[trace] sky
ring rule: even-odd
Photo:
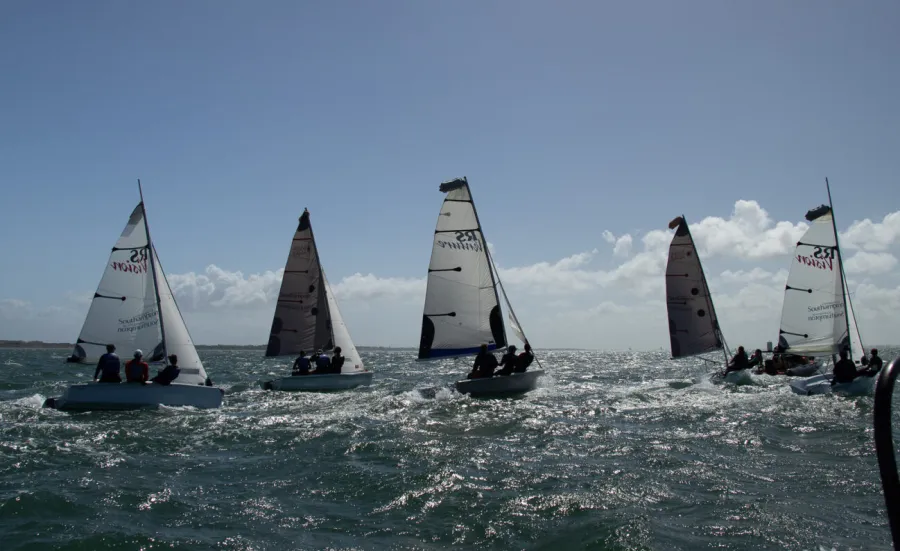
[[[419,338],[426,273],[444,180],[467,175],[487,239],[519,319],[535,348],[654,349],[668,346],[664,277],[669,220],[682,213],[691,224],[726,338],[731,345],[761,346],[776,337],[792,244],[803,234],[805,211],[828,201],[823,178],[829,177],[854,306],[865,343],[900,343],[900,184],[900,4],[892,0],[853,2],[822,0],[735,2],[654,0],[627,2],[505,0],[296,2],[292,1],[29,2],[0,1],[0,281],[0,338],[74,342],[114,243],[138,200],[136,180],[142,181],[153,241],[196,343],[265,344],[293,229],[305,206],[310,210],[321,257],[356,345],[416,346]]]

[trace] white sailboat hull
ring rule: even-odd
[[[753,384],[751,369],[743,369],[738,371],[732,371],[727,373],[724,378],[724,382],[736,385],[746,385]]]
[[[99,410],[125,410],[157,407],[161,405],[170,406],[188,406],[204,409],[221,408],[224,391],[217,387],[173,383],[169,385],[126,383],[102,383],[92,382],[84,384],[71,385],[61,397],[48,399],[44,405],[51,408],[76,411]]]
[[[262,388],[268,390],[293,391],[325,391],[350,389],[360,386],[370,386],[372,381],[373,372],[362,372],[360,373],[351,373],[289,376],[260,382]]]
[[[832,386],[831,383],[832,375],[818,375],[802,379],[795,380],[790,383],[791,390],[795,393],[800,395],[839,394],[853,396],[869,395],[873,393],[875,380],[874,376],[868,376],[858,377],[849,383],[843,383]]]
[[[544,374],[544,370],[535,370],[522,373],[514,373],[507,376],[500,375],[489,378],[460,380],[455,383],[456,391],[474,396],[485,395],[498,395],[524,393],[534,389],[537,384],[537,379]]]

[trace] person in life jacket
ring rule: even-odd
[[[832,385],[852,382],[859,374],[853,361],[848,358],[848,352],[846,348],[839,351],[840,359],[834,363],[833,372]]]
[[[478,353],[474,361],[472,371],[467,375],[467,379],[486,378],[490,378],[494,376],[494,372],[498,365],[497,359],[493,354],[489,352],[487,344],[482,344]]]
[[[125,367],[126,381],[130,383],[146,383],[149,378],[149,365],[142,360],[143,352],[139,349],[134,351],[133,359],[126,363]]]
[[[868,361],[863,363],[863,365],[868,365],[867,369],[860,371],[858,375],[870,376],[874,376],[880,371],[883,366],[883,360],[878,354],[878,350],[874,348],[870,350],[871,357]],[[862,359],[866,359],[864,355]]]
[[[99,359],[94,376],[95,382],[100,375],[99,382],[108,383],[121,383],[121,378],[120,374],[121,364],[119,358],[115,353],[116,346],[110,343],[106,347],[107,353],[102,355]]]
[[[334,374],[340,374],[345,361],[345,357],[341,355],[342,350],[340,346],[334,348],[332,357],[330,361],[330,372]]]
[[[292,370],[292,376],[303,375],[308,375],[310,371],[310,359],[306,355],[305,351],[301,350],[299,356],[295,359]]]
[[[169,385],[180,375],[180,369],[177,365],[178,360],[177,355],[173,354],[168,357],[170,363],[151,380],[152,382],[163,385]]]
[[[507,348],[507,352],[502,357],[499,364],[501,369],[495,374],[505,376],[512,374],[516,366],[517,361],[516,350],[516,346],[511,345]]]
[[[325,355],[322,349],[318,349],[316,353],[315,361],[316,367],[315,374],[328,374],[331,362],[327,355]]]
[[[534,360],[534,355],[530,345],[527,341],[524,346],[524,352],[518,355],[514,371],[516,373],[524,373]]]
[[[726,372],[738,371],[749,368],[749,361],[747,355],[743,346],[739,346],[737,352],[729,363],[726,368]]]

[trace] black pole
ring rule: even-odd
[[[900,358],[895,358],[880,374],[877,381],[874,399],[874,411],[873,416],[875,444],[886,507],[894,549],[900,550],[900,476],[898,476],[892,431],[891,405],[895,383],[900,371]]]

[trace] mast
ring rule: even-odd
[[[839,244],[834,211],[830,189],[830,185],[826,176],[826,188],[829,201],[829,206],[831,210],[832,223],[835,241],[835,248],[836,258],[839,268],[840,285],[844,311],[846,328],[847,332],[848,345],[850,360],[853,361],[852,340],[850,332],[849,319],[850,311],[848,307],[848,289],[846,289],[842,259]]]
[[[158,284],[152,244],[147,217],[140,180],[138,179],[139,192],[141,201],[141,206],[147,239],[147,251],[150,268],[152,275],[158,314],[158,318],[162,339],[164,360],[167,360],[167,352],[165,332]]]
[[[491,276],[495,297],[498,307],[500,304],[499,295],[497,292],[497,285],[499,281],[499,278],[495,276],[487,242],[485,237],[483,231],[472,194],[468,184],[467,177],[463,176],[462,179],[465,183],[473,211],[484,246],[485,252],[488,259],[488,268]],[[507,347],[509,345],[506,333],[505,323],[503,323],[502,316],[501,314],[501,326],[503,330],[504,342]]]

